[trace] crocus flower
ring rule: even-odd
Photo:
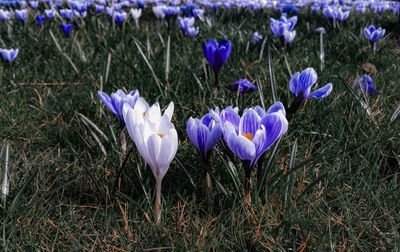
[[[282,15],[279,20],[278,20],[271,18],[270,21],[270,28],[272,32],[275,36],[280,38],[282,42],[282,46],[284,46],[284,43],[288,44],[292,43],[296,35],[296,31],[294,31],[294,28],[297,22],[297,16],[294,16],[290,18],[287,18],[286,15]]]
[[[326,6],[323,10],[323,15],[329,19],[333,20],[334,21],[338,21],[342,22],[346,20],[349,16],[350,12],[351,11],[345,10],[341,7],[333,6]]]
[[[144,160],[150,167],[156,180],[156,194],[154,210],[155,213],[156,223],[159,224],[161,219],[161,187],[162,181],[170,166],[170,165],[176,154],[178,146],[178,139],[177,132],[171,121],[174,106],[172,101],[162,116],[159,104],[156,103],[150,107],[144,99],[140,98],[137,103],[137,106],[133,109],[126,105],[124,107],[124,117],[130,137],[132,138],[140,154]]]
[[[243,94],[247,92],[252,92],[256,90],[257,90],[257,86],[256,86],[246,79],[241,79],[237,81],[229,86],[229,89],[235,92],[239,92],[239,94]]]
[[[369,97],[372,93],[377,94],[378,94],[378,91],[374,84],[374,82],[372,78],[367,74],[363,74],[358,80],[359,85],[362,91],[366,93]]]
[[[61,25],[60,23],[60,28],[66,37],[69,36],[70,36],[70,35],[72,31],[73,25],[69,23],[65,24],[63,22]]]
[[[15,15],[18,20],[22,22],[25,22],[28,17],[28,10],[26,9],[22,9],[20,10],[15,10]]]
[[[165,15],[166,15],[163,11],[163,10],[165,6],[161,5],[157,5],[159,6],[153,6],[152,10],[157,19],[164,19]]]
[[[41,14],[40,14],[36,16],[36,20],[39,28],[40,27],[41,28],[42,27],[45,20],[45,16]]]
[[[291,78],[289,86],[291,92],[298,98],[300,98],[301,102],[307,99],[314,98],[318,99],[322,99],[329,95],[332,91],[333,85],[330,83],[312,92],[311,91],[312,86],[316,84],[318,78],[317,74],[313,68],[307,68],[300,73],[296,72]]]
[[[70,9],[60,9],[59,11],[61,16],[65,19],[73,19],[74,17],[74,11]]]
[[[124,104],[126,104],[130,106],[128,107],[134,108],[137,101],[138,101],[139,97],[139,91],[135,90],[130,91],[127,95],[122,89],[118,89],[118,90],[110,95],[110,96],[103,92],[104,91],[99,91],[98,94],[99,97],[104,104],[110,111],[116,115],[119,122],[122,127],[126,126],[125,125],[125,122],[123,116],[123,108]]]
[[[198,28],[194,27],[195,18],[193,17],[187,17],[183,18],[179,17],[178,20],[178,24],[179,26],[182,30],[185,35],[190,37],[192,38],[196,36],[198,34],[199,30]]]
[[[11,19],[12,15],[12,13],[11,12],[6,10],[0,9],[0,20],[3,21],[9,21]]]
[[[49,19],[53,19],[56,15],[56,11],[53,9],[46,9],[45,12],[46,17]]]
[[[272,32],[275,36],[280,37],[284,36],[284,32],[287,31],[293,31],[295,26],[297,22],[297,16],[294,16],[290,18],[288,18],[284,15],[282,15],[279,20],[277,20],[273,18],[270,19],[270,28]]]
[[[254,32],[251,37],[251,43],[253,44],[257,44],[261,39],[262,41],[263,37],[260,33],[256,32]]]
[[[222,67],[226,62],[229,57],[232,50],[232,47],[230,41],[226,39],[221,40],[219,43],[214,39],[211,39],[203,43],[203,53],[206,59],[212,68],[214,72],[215,76],[215,86],[219,85],[218,79],[218,75]]]
[[[29,1],[29,6],[33,9],[34,9],[38,8],[39,4],[39,1]]]
[[[104,12],[104,11],[106,7],[104,5],[96,4],[95,7],[95,11],[96,13],[100,13]]]
[[[10,63],[15,60],[19,52],[19,49],[1,49],[0,47],[0,52],[2,59],[6,62]]]
[[[141,17],[142,13],[142,9],[132,9],[131,8],[130,13],[134,20],[137,27],[139,26],[139,18]]]
[[[214,147],[222,136],[222,132],[219,117],[219,109],[217,108],[214,110],[212,110],[200,119],[190,117],[186,124],[186,131],[191,142],[195,146],[203,160],[206,164],[208,162],[211,152]]]
[[[120,11],[118,11],[114,12],[114,19],[116,24],[121,24],[126,20],[128,16],[126,12],[122,10]]]
[[[221,122],[223,125],[223,135],[229,149],[238,157],[242,160],[246,171],[249,172],[264,152],[270,148],[277,139],[287,132],[288,128],[288,122],[286,118],[286,113],[283,104],[279,102],[276,102],[265,112],[262,108],[258,107],[247,109],[244,111],[242,116],[240,117],[236,110],[229,107],[221,112]]]
[[[377,41],[385,35],[385,29],[382,29],[382,27],[377,27],[376,29],[374,25],[370,25],[369,27],[364,28],[364,36],[373,43],[377,42]]]
[[[139,152],[147,164],[149,164],[153,173],[156,178],[161,179],[164,177],[176,153],[178,142],[177,133],[174,126],[171,122],[173,111],[173,105],[172,101],[163,116],[159,105],[160,104],[156,103],[149,107],[142,97],[138,102],[138,106],[134,108],[127,108],[125,115],[125,122],[130,136],[133,140],[138,149]],[[147,108],[147,109],[141,115],[142,108]]]

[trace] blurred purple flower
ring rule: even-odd
[[[0,52],[2,59],[6,62],[10,63],[15,60],[19,52],[19,49],[4,49],[0,48]]]
[[[241,79],[237,81],[229,86],[229,89],[235,92],[239,92],[239,94],[243,94],[247,92],[252,92],[256,90],[257,90],[257,86],[256,86],[250,82],[246,79]]]
[[[37,15],[35,19],[36,19],[39,29],[40,28],[42,27],[45,20],[45,16],[41,14]]]
[[[260,33],[256,32],[254,32],[253,34],[252,32],[251,41],[252,44],[256,44],[263,39],[263,37]]]
[[[73,25],[69,23],[64,24],[63,22],[61,25],[60,23],[60,28],[66,37],[70,36],[71,32],[72,32]]]
[[[15,15],[18,20],[22,22],[25,22],[28,17],[28,10],[26,9],[22,9],[20,10],[15,10]]]
[[[374,93],[374,94],[378,94],[378,91],[374,84],[374,82],[372,78],[367,74],[364,74],[357,80],[359,85],[363,92],[364,92],[369,96]]]

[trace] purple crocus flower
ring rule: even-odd
[[[70,36],[71,32],[72,32],[73,25],[69,23],[64,24],[63,22],[61,25],[60,23],[60,28],[66,37]]]
[[[376,29],[374,25],[370,25],[369,27],[364,28],[364,36],[373,43],[374,43],[384,36],[385,34],[385,29],[382,29],[382,27],[377,27]]]
[[[60,9],[59,11],[61,16],[65,19],[71,19],[71,21],[74,17],[74,15],[75,15],[73,10],[69,9]]]
[[[275,36],[280,38],[283,46],[284,42],[287,44],[291,44],[293,41],[296,35],[296,30],[295,32],[294,28],[297,22],[297,16],[294,16],[290,18],[287,18],[286,15],[282,15],[279,20],[276,20],[272,18],[270,20],[270,28],[272,32]]]
[[[208,163],[211,152],[214,147],[220,139],[222,135],[222,131],[220,123],[219,113],[219,109],[217,108],[214,110],[210,110],[210,112],[205,115],[200,119],[190,117],[186,124],[186,131],[191,142],[196,148],[200,154],[204,162]]]
[[[367,74],[363,74],[358,80],[359,85],[363,92],[365,92],[369,97],[372,93],[377,94],[378,94],[378,91],[374,84],[374,82],[372,78]]]
[[[116,24],[121,24],[126,20],[128,16],[126,12],[122,10],[114,12],[114,19]]]
[[[257,90],[257,86],[256,86],[246,79],[241,79],[237,81],[229,86],[229,89],[235,92],[239,92],[239,94],[243,94],[247,92],[252,92],[256,90]]]
[[[29,1],[29,6],[33,9],[37,9],[39,5],[39,1]]]
[[[41,14],[40,14],[36,16],[36,20],[39,28],[40,28],[42,27],[45,20],[45,16]]]
[[[270,28],[273,34],[277,37],[283,37],[285,31],[293,31],[294,28],[297,22],[297,16],[294,16],[290,18],[288,18],[284,15],[282,15],[279,20],[277,20],[273,18],[270,19]]]
[[[3,21],[9,21],[11,19],[12,15],[12,13],[11,12],[6,10],[0,9],[0,20]]]
[[[133,109],[136,103],[139,98],[139,91],[135,90],[133,90],[127,94],[122,89],[118,89],[118,90],[110,95],[110,96],[103,92],[104,91],[100,91],[99,90],[98,95],[101,100],[110,111],[116,115],[119,122],[122,127],[124,127],[125,123],[123,117],[123,107],[124,103],[128,104]]]
[[[288,128],[288,122],[286,118],[286,113],[283,104],[279,102],[275,102],[266,112],[260,107],[246,109],[241,117],[239,115],[236,110],[229,107],[225,109],[221,113],[221,122],[223,125],[223,135],[226,143],[230,150],[239,158],[243,161],[246,172],[249,172],[264,152],[269,149],[276,140],[287,132]]]
[[[203,44],[203,53],[208,62],[211,66],[214,72],[216,73],[220,72],[220,71],[222,67],[226,62],[229,57],[232,50],[232,47],[230,41],[226,39],[221,40],[219,43],[214,39],[211,39],[204,43]]]
[[[193,17],[186,17],[184,18],[178,17],[178,24],[181,29],[186,36],[193,38],[198,34],[199,30],[198,28],[194,26],[195,18]]]
[[[251,42],[252,44],[256,44],[263,39],[263,37],[260,33],[256,32],[254,32],[251,37]]]
[[[19,49],[4,49],[0,48],[0,52],[2,59],[6,62],[10,63],[15,60],[19,52]]]
[[[349,10],[345,10],[341,8],[343,7],[333,6],[326,6],[323,10],[323,15],[329,19],[338,21],[342,22],[348,19],[350,12]]]
[[[25,22],[28,17],[28,10],[26,9],[22,9],[20,10],[15,10],[15,15],[18,20],[22,22]]]
[[[100,13],[104,12],[105,8],[105,6],[100,4],[96,4],[95,7],[95,11],[96,13]]]
[[[305,100],[310,98],[323,99],[331,93],[333,86],[331,82],[322,87],[312,92],[311,91],[312,86],[316,84],[318,77],[316,71],[312,68],[307,68],[300,73],[296,72],[291,78],[289,86],[290,90],[296,97],[296,98],[300,98],[301,104]]]
[[[45,12],[46,17],[51,20],[52,19],[56,16],[57,13],[56,12],[54,9],[46,9]]]

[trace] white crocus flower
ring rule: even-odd
[[[167,172],[172,161],[176,155],[178,144],[178,139],[177,132],[171,120],[173,114],[174,106],[172,101],[162,116],[160,107],[158,103],[156,103],[150,107],[146,101],[140,97],[133,109],[128,106],[124,106],[124,118],[129,135],[133,140],[140,154],[144,160],[150,167],[156,180],[156,190],[155,209],[154,207],[157,225],[161,219],[161,186],[162,180]]]
[[[139,27],[139,18],[141,17],[142,13],[142,9],[131,9],[130,12],[131,15],[135,21],[136,26]]]

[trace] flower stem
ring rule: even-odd
[[[245,168],[245,173],[244,190],[244,202],[249,205],[251,205],[252,198],[251,195],[251,170]]]
[[[213,198],[212,191],[212,184],[210,175],[206,170],[205,175],[205,181],[204,179],[205,184],[206,196],[208,203],[209,207],[211,207],[212,203],[212,196]]]
[[[120,133],[119,140],[120,140],[121,148],[123,153],[126,153],[127,147],[126,136],[124,128]]]
[[[376,43],[374,42],[372,42],[372,47],[373,55],[375,58],[377,48],[376,45]]]
[[[214,72],[215,79],[214,86],[215,88],[219,88],[219,73],[218,72]]]
[[[324,66],[324,58],[325,54],[324,51],[323,36],[323,32],[320,32],[320,59],[321,63],[320,68],[322,73]]]
[[[155,222],[157,226],[160,224],[161,220],[161,185],[162,179],[158,177],[156,179],[156,191],[154,207]]]

